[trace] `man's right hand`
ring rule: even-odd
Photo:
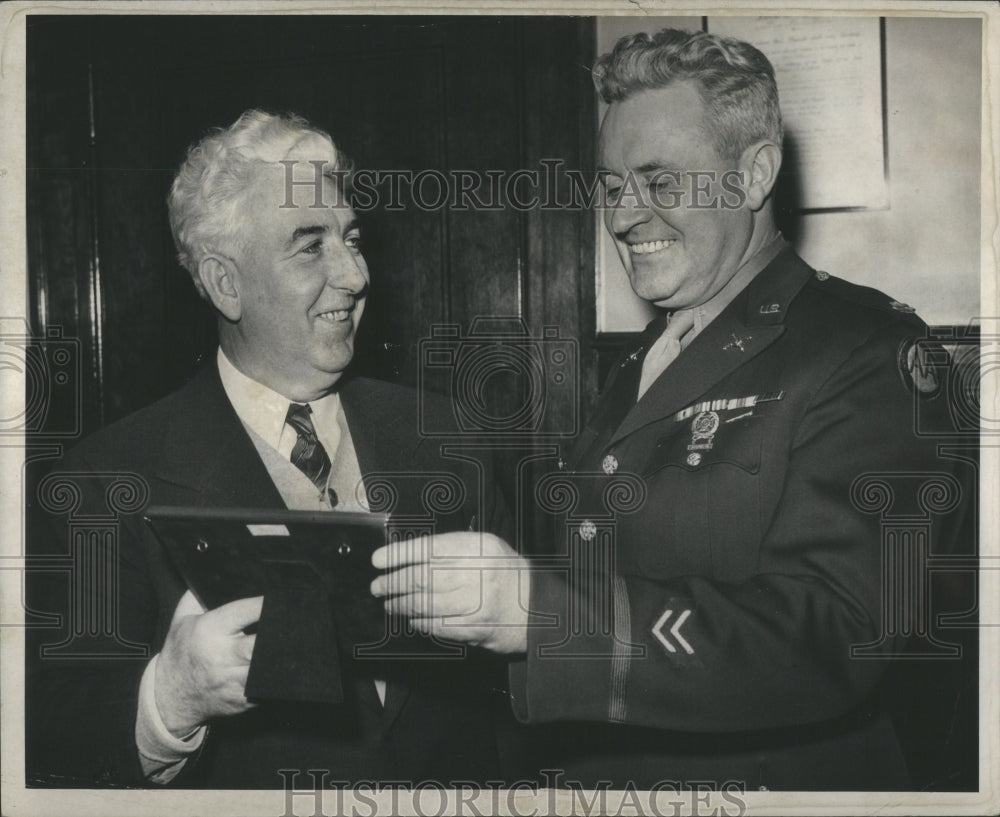
[[[175,611],[166,640],[157,660],[155,675],[155,700],[162,722],[173,735],[183,737],[213,717],[238,714],[256,706],[246,699],[244,691],[256,636],[244,634],[243,630],[260,619],[263,596],[241,599],[207,612],[196,613],[197,603],[189,590],[181,599]]]

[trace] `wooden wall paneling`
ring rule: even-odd
[[[446,98],[447,102],[447,168],[452,171],[512,171],[520,168],[523,114],[519,98],[520,49],[518,21],[500,18],[469,18],[447,24]],[[496,210],[470,209],[448,213],[448,233],[452,317],[462,322],[479,315],[520,316],[521,218],[510,206]]]
[[[79,419],[84,430],[102,423],[100,291],[100,270],[95,225],[90,102],[90,26],[83,21],[30,16],[27,23],[27,121],[26,143],[28,228],[29,310],[34,335],[44,337],[51,331],[61,331],[63,337],[79,343],[81,380],[68,396],[68,404],[50,405],[50,422],[54,428]]]
[[[526,165],[541,168],[561,161],[550,197],[551,201],[526,213],[527,272],[527,315],[536,335],[546,326],[556,326],[560,337],[576,343],[578,369],[573,390],[551,387],[548,394],[553,403],[546,430],[562,432],[578,427],[593,392],[590,341],[593,335],[592,301],[593,297],[592,212],[573,200],[567,171],[584,174],[584,182],[593,183],[593,89],[588,69],[590,20],[570,18],[545,18],[525,26],[524,52],[526,123]]]
[[[450,320],[462,325],[464,361],[460,363],[462,377],[456,378],[455,389],[465,401],[480,400],[485,404],[483,430],[494,430],[516,415],[524,404],[528,382],[516,368],[506,369],[500,364],[504,353],[487,351],[472,334],[474,330],[500,331],[516,329],[516,323],[501,328],[495,319],[523,317],[523,277],[525,270],[522,213],[506,203],[494,210],[475,207],[449,209],[447,213]],[[489,173],[495,172],[505,180],[523,165],[524,113],[521,89],[521,27],[515,18],[471,18],[450,22],[447,27],[446,97],[447,101],[447,170],[480,173],[483,183],[480,199],[492,199]],[[447,379],[450,372],[439,370],[428,375],[437,375]],[[473,327],[476,318],[492,321]]]
[[[356,146],[351,148],[359,168],[377,174],[384,181],[378,186],[379,200],[375,207],[361,214],[365,231],[365,253],[373,279],[360,342],[366,356],[365,367],[376,376],[416,385],[419,362],[418,339],[426,334],[429,322],[446,320],[449,314],[447,208],[422,209],[414,205],[407,183],[401,183],[401,209],[394,208],[388,177],[396,172],[444,169],[446,157],[445,43],[439,30],[429,28],[402,34],[398,44],[393,43],[368,61],[364,94],[368,108],[352,125],[359,130]]]
[[[586,354],[581,351],[581,385],[580,428],[585,424],[589,416],[590,406],[597,396],[600,382],[597,371],[597,355],[593,347],[593,340],[596,336],[596,267],[594,217],[593,212],[582,213],[577,223],[579,232],[578,253],[578,309],[581,337],[587,339],[588,347]],[[596,21],[592,18],[585,18],[578,21],[576,45],[582,65],[587,69],[584,76],[578,80],[579,100],[576,123],[582,168],[596,168],[597,147],[596,142],[597,100],[589,69],[596,58]]]
[[[106,421],[121,417],[174,389],[192,367],[198,354],[189,345],[197,335],[168,319],[168,308],[176,291],[170,279],[178,278],[189,287],[188,275],[177,264],[166,224],[165,200],[173,172],[161,163],[158,66],[149,59],[154,52],[146,38],[134,36],[125,18],[102,21],[94,51],[94,101],[97,142],[97,169],[98,241],[101,251],[103,290],[103,346]]]
[[[524,164],[543,175],[555,173],[555,184],[544,182],[542,203],[525,214],[526,295],[525,314],[533,335],[541,336],[546,327],[555,327],[559,337],[542,341],[541,348],[546,364],[544,432],[564,435],[580,428],[591,395],[590,342],[593,333],[592,304],[593,281],[592,215],[587,207],[573,206],[570,196],[568,172],[592,171],[593,91],[589,76],[592,22],[578,18],[547,18],[523,22],[522,84],[525,112]],[[519,537],[525,552],[550,553],[562,550],[563,542],[554,540],[550,517],[540,512],[535,497],[537,481],[554,466],[553,443],[565,455],[573,437],[545,436],[535,439],[532,452],[524,452],[539,458],[518,468],[518,501],[521,508]],[[566,376],[553,362],[552,354],[566,350],[570,343],[575,353],[575,372],[561,382],[555,382],[556,373]],[[556,162],[563,163],[553,172],[547,168]]]
[[[24,546],[29,556],[66,557],[70,544],[49,535],[50,519],[38,500],[38,485],[64,446],[73,445],[75,439],[103,423],[100,345],[99,261],[95,229],[93,152],[90,107],[91,27],[81,18],[70,20],[31,15],[26,19],[26,171],[28,314],[30,336],[42,341],[28,350],[25,404],[31,423],[26,441],[23,481],[19,487],[24,498]],[[52,640],[51,627],[57,623],[43,601],[47,592],[67,592],[64,573],[39,571],[17,601],[24,605],[27,628],[26,657],[42,643]],[[56,355],[70,350],[79,373],[61,386],[56,377],[73,369],[57,366]],[[33,768],[31,741],[26,742],[27,769]],[[47,360],[47,369],[34,369],[32,361]],[[4,331],[20,332],[24,327],[4,324]]]

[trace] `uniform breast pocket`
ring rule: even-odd
[[[641,560],[645,571],[655,577],[686,575],[705,575],[721,581],[740,581],[751,575],[756,564],[761,537],[761,512],[760,481],[762,432],[760,419],[750,415],[727,423],[724,415],[717,423],[703,423],[697,431],[690,422],[663,437],[651,452],[643,474],[647,488],[647,506],[659,515],[662,524],[658,547],[653,545],[654,539],[644,548]]]

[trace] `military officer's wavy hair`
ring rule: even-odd
[[[239,211],[243,196],[261,170],[269,165],[285,173],[276,163],[292,158],[307,162],[324,160],[324,175],[349,183],[350,161],[334,144],[329,134],[295,114],[274,114],[256,110],[247,110],[229,128],[217,128],[190,147],[174,181],[168,197],[169,218],[179,261],[190,273],[200,296],[207,297],[197,271],[205,255],[215,252],[231,257],[241,248],[241,242],[253,238],[243,234]],[[297,178],[309,175],[299,172]]]
[[[713,121],[709,125],[715,147],[721,157],[736,160],[749,145],[764,139],[782,146],[782,123],[773,68],[767,58],[757,49],[745,42],[700,32],[693,33],[669,28],[653,34],[639,33],[622,37],[610,52],[600,57],[593,68],[594,85],[606,103],[621,101],[640,91],[662,88],[676,81],[694,80]]]

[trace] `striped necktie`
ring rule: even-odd
[[[312,410],[309,405],[291,403],[286,416],[286,423],[296,431],[297,439],[290,456],[291,463],[307,475],[320,492],[327,491],[327,482],[332,467],[328,454],[317,436],[311,418]],[[331,505],[336,505],[336,495],[330,492]]]

